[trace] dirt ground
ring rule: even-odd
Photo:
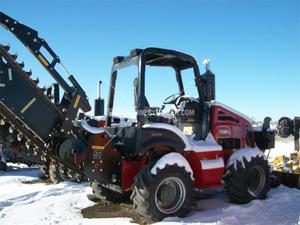
[[[84,218],[116,218],[121,217],[132,218],[132,223],[137,223],[141,225],[146,225],[147,223],[142,217],[137,214],[133,208],[133,205],[129,202],[117,204],[106,202],[96,201],[96,205],[82,209],[81,212]],[[48,184],[52,184],[52,183],[49,177],[48,179],[37,179],[30,181],[24,181],[21,183],[28,184],[36,184],[41,183]]]
[[[98,203],[93,206],[82,209],[81,212],[84,218],[112,218],[123,217],[132,218],[132,222],[142,225],[148,224],[147,223],[142,217],[137,214],[133,208],[132,204],[128,203],[115,204],[107,202],[103,202],[99,201]]]
[[[96,201],[96,199],[89,199],[97,203],[93,206],[82,209],[81,212],[84,218],[112,218],[123,217],[132,218],[132,222],[135,223],[139,223],[137,224],[144,225],[149,224],[144,219],[144,218],[137,214],[133,207],[132,203],[130,202],[116,204],[108,202]],[[194,196],[195,200],[206,199],[210,199],[213,195],[209,193],[198,193]],[[199,210],[196,204],[192,205],[192,211],[197,211]]]
[[[48,184],[52,184],[51,180],[50,179],[50,178],[46,179],[37,179],[29,181],[22,181],[22,183],[27,184],[36,184],[41,183]]]

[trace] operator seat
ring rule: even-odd
[[[177,127],[183,131],[187,128],[193,127],[192,128],[192,132],[193,138],[195,141],[200,140],[205,140],[208,134],[209,130],[209,121],[210,111],[208,105],[204,104],[200,104],[198,100],[194,99],[187,97],[189,98],[182,98],[184,99],[181,106],[180,111],[181,109],[183,113],[182,114],[179,110],[179,113],[175,115],[178,122],[177,123]]]

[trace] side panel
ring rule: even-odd
[[[226,108],[216,105],[211,105],[211,131],[216,140],[223,148],[223,157],[226,163],[228,159],[234,150],[237,149],[249,146],[250,147],[254,147],[254,140],[253,133],[248,134],[248,130],[252,131],[252,126],[249,121],[238,115],[230,111]]]
[[[118,171],[120,171],[120,156],[119,152],[115,150],[109,138],[106,134],[96,134],[89,137],[89,144],[88,148],[86,152],[86,157],[84,163],[84,172],[89,179],[98,181],[99,183],[108,184],[113,182],[112,176],[119,177]],[[113,181],[117,184],[121,183],[117,180]]]
[[[179,136],[173,132],[169,130],[157,128],[149,128],[127,127],[106,127],[106,130],[111,134],[115,136],[113,141],[118,151],[122,154],[136,155],[140,155],[144,153],[153,147],[159,145],[163,145],[171,147],[179,151],[183,151],[185,147],[185,144]]]
[[[134,182],[134,178],[146,163],[146,158],[143,158],[143,160],[135,161],[125,160],[121,160],[121,171],[122,169],[121,177],[121,181],[122,191],[125,192],[130,190]]]
[[[224,166],[216,166],[212,168],[201,168],[203,167],[201,161],[202,160],[212,161],[218,159],[222,160],[223,161],[222,155],[222,151],[218,151],[206,152],[197,153],[192,151],[188,151],[183,154],[191,166],[192,169],[194,174],[195,180],[195,188],[199,188],[198,189],[202,188],[221,187],[222,185],[221,183],[222,177],[224,173]]]

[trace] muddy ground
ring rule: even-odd
[[[46,178],[48,179],[37,179],[29,181],[22,181],[22,183],[27,184],[36,184],[41,183],[48,184],[52,184],[52,180],[51,182],[50,178]]]
[[[97,200],[92,194],[87,196],[90,200],[96,203],[95,205],[82,209],[81,212],[84,218],[118,218],[122,217],[131,218],[133,223],[138,223],[136,224],[144,225],[149,224],[144,218],[137,214],[137,213],[133,208],[132,202],[128,201],[119,203],[114,203],[102,201]],[[195,201],[203,199],[208,199],[214,195],[208,192],[204,193],[203,192],[199,192],[194,195]],[[23,181],[24,184],[36,184],[40,183],[49,184],[53,184],[49,178],[47,179],[38,179],[30,181]],[[199,210],[196,204],[191,207],[194,212]]]
[[[99,201],[93,206],[82,209],[81,212],[84,218],[112,218],[123,217],[132,218],[132,222],[135,223],[139,223],[137,224],[144,225],[148,223],[140,216],[139,216],[133,208],[132,204],[128,203],[115,204],[107,202],[103,202]]]
[[[149,224],[144,219],[144,218],[137,214],[133,207],[132,203],[130,202],[116,204],[108,202],[97,201],[95,205],[93,206],[82,209],[81,212],[84,218],[114,218],[123,217],[132,218],[132,223],[137,223],[141,225],[144,225]],[[195,195],[195,200],[206,199],[210,198],[213,196],[210,194],[205,194],[201,193]],[[198,211],[197,205],[195,204],[196,205],[192,205],[192,211]]]

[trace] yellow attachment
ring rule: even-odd
[[[75,102],[73,107],[76,108],[77,108],[81,97],[80,95],[77,95]]]
[[[40,61],[41,61],[47,68],[49,64],[47,60],[40,54],[37,56]]]
[[[104,147],[106,146],[99,146],[93,145],[92,148],[94,150],[104,150]]]

